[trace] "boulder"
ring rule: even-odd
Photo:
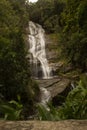
[[[63,121],[59,121],[55,122],[47,121],[0,121],[0,130],[87,130],[87,120],[67,120]]]
[[[69,79],[58,77],[51,79],[46,80],[48,79],[44,80],[37,80],[40,87],[46,88],[51,94],[52,99],[53,98],[59,94],[64,92],[65,90],[65,93],[70,86],[71,81]]]

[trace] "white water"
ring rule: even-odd
[[[31,54],[32,55],[30,60],[32,65],[34,66],[34,70],[36,74],[35,76],[38,77],[39,73],[40,68],[42,70],[42,74],[41,78],[45,79],[49,79],[51,76],[50,77],[51,70],[48,64],[47,57],[46,59],[45,44],[45,32],[43,28],[38,24],[36,24],[31,21],[29,23],[29,33],[30,31],[29,37],[29,41],[30,47],[29,51]]]
[[[47,104],[50,100],[51,102],[51,93],[45,88],[41,87],[40,89],[41,93],[41,101],[40,103],[43,107],[44,105],[44,109],[45,107],[47,111],[50,111],[50,109]]]

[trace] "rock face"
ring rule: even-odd
[[[49,65],[52,69],[54,75],[58,75],[59,72],[66,73],[73,70],[73,69],[72,65],[66,62],[66,60],[64,60],[61,56],[61,50],[58,39],[58,35],[56,34],[46,34],[45,38],[46,36],[46,50],[47,58],[49,62]]]
[[[58,57],[58,50],[57,49],[58,45],[57,41],[58,43],[57,36],[47,35],[47,33],[45,37],[46,41],[46,51],[47,57],[50,62],[54,62]]]
[[[42,101],[45,105],[46,106],[47,106],[47,102],[52,101],[52,103],[54,106],[59,105],[60,105],[64,102],[66,97],[68,93],[71,89],[71,81],[68,79],[61,77],[63,78],[59,77],[55,77],[57,78],[47,79],[37,80],[38,84],[40,88],[40,93],[39,100],[40,98],[39,102],[42,103]],[[59,97],[64,97],[62,99]]]
[[[70,83],[71,82],[67,79],[63,79],[53,85],[47,88],[47,90],[51,92],[51,94],[52,98],[63,92],[69,87]]]
[[[87,120],[79,120],[81,121],[77,120],[67,120],[65,121],[52,122],[50,121],[51,122],[47,121],[48,122],[42,121],[14,121],[16,122],[8,121],[0,121],[0,130],[87,130]]]
[[[49,35],[47,35],[45,36],[46,40],[46,52],[47,58],[49,62],[50,67],[51,67],[54,74],[56,73],[56,70],[62,66],[62,63],[58,63],[58,54],[57,45],[58,47],[57,43],[58,41],[57,40],[57,36],[54,36],[56,37]]]
[[[59,94],[64,92],[65,90],[66,92],[66,88],[67,90],[70,85],[70,80],[63,78],[65,79],[61,78],[63,79],[59,78],[52,78],[54,79],[44,80],[37,80],[40,87],[46,88],[51,94],[52,99],[53,98]]]

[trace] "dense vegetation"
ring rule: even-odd
[[[74,0],[73,1],[71,0],[67,0],[66,7],[63,13],[62,14],[62,19],[61,19],[63,27],[61,37],[62,35],[61,40],[62,53],[66,56],[64,57],[68,57],[68,61],[71,62],[74,67],[76,67],[81,68],[83,72],[87,70],[87,52],[86,54],[87,46],[87,39],[86,34],[87,36],[87,29],[86,31],[87,25],[87,16],[86,18],[87,9],[86,11],[87,5],[87,1],[85,0],[81,1],[83,0],[76,0],[78,1]]]
[[[36,94],[38,90],[38,88],[36,91],[37,85],[31,80],[31,76],[29,66],[29,62],[26,57],[27,55],[25,44],[26,30],[25,30],[28,25],[28,20],[29,22],[28,15],[26,9],[26,7],[25,0],[17,1],[19,0],[0,0],[0,104],[4,104],[1,102],[8,102],[11,100],[16,100],[17,102],[17,96],[20,96],[21,98],[20,100],[23,105],[24,109],[24,111],[28,111],[29,112],[34,109],[33,108],[34,103],[33,102],[35,99]],[[1,112],[0,114],[2,114]]]
[[[61,16],[60,15],[63,10],[65,5],[63,1],[64,0],[38,0],[38,2],[34,4],[30,4],[29,9],[28,7],[30,19],[35,22],[40,24],[43,25],[43,26],[46,30],[48,33],[54,33],[52,32],[57,31],[57,28],[59,31],[60,19]]]

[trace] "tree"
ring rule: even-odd
[[[33,3],[29,5],[29,10],[30,20],[31,20],[42,25],[46,30],[47,32],[52,33],[56,31],[57,31],[59,22],[61,21],[59,21],[60,19],[60,15],[63,10],[65,4],[66,3],[62,1],[62,2],[58,0],[59,1],[55,0],[38,0],[38,2],[37,2],[33,4]],[[31,11],[32,9],[32,13]]]
[[[82,1],[83,0],[78,1],[80,0],[75,1],[77,0],[70,1],[72,0],[67,0],[66,8],[64,12],[62,14],[62,22],[63,20],[62,24],[63,26],[62,39],[64,40],[61,40],[62,52],[66,58],[68,57],[69,62],[71,62],[75,68],[76,67],[82,68],[83,72],[84,71],[86,70],[87,62],[87,55],[86,51],[87,47],[87,41],[86,34],[87,32],[85,28],[87,25],[86,10],[87,4],[86,0]]]
[[[21,99],[21,101],[23,104],[24,105],[31,103],[30,110],[28,107],[28,111],[30,111],[31,107],[33,110],[33,105],[34,105],[33,101],[35,101],[35,98],[39,90],[37,84],[33,81],[32,81],[30,72],[29,63],[29,62],[26,57],[27,55],[25,44],[25,36],[26,28],[25,28],[28,24],[28,20],[26,10],[26,8],[24,4],[25,1],[23,0],[19,1],[17,0],[10,1],[12,0],[0,0],[0,17],[1,15],[0,22],[0,62],[0,99],[3,98],[3,100],[9,101],[12,100],[17,100],[17,96],[20,95]]]

